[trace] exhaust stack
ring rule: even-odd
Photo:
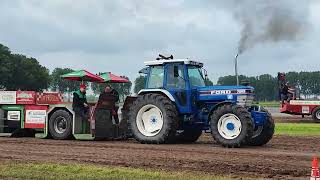
[[[235,62],[235,70],[236,82],[237,84],[235,85],[239,86],[239,82],[238,71],[238,57],[239,53],[237,53],[234,60]]]

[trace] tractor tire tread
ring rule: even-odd
[[[253,131],[253,121],[251,116],[249,112],[243,107],[238,105],[226,104],[227,105],[222,105],[215,110],[210,116],[211,122],[210,121],[211,131],[212,135],[216,142],[221,145],[228,148],[238,148],[246,144],[251,137],[252,137]],[[217,125],[220,118],[222,116],[227,113],[232,113],[238,116],[241,121],[242,125],[242,130],[243,130],[237,138],[230,140],[224,138],[219,134]]]
[[[49,117],[48,128],[49,133],[53,139],[62,140],[72,139],[73,138],[72,131],[72,115],[68,112],[65,110],[64,110],[61,109],[56,111]],[[67,121],[68,125],[67,127],[68,127],[65,133],[61,134],[57,133],[54,128],[54,120],[60,116],[64,117]]]
[[[271,115],[266,109],[263,108],[260,110],[267,113],[267,119],[266,123],[265,123],[261,133],[257,137],[251,138],[249,140],[247,144],[251,146],[262,146],[268,143],[273,137],[275,130],[275,125],[274,120]]]
[[[143,144],[161,144],[172,143],[176,133],[176,129],[178,128],[178,113],[176,108],[174,104],[167,98],[161,95],[162,94],[148,93],[150,94],[139,95],[137,99],[135,101],[130,109],[130,115],[129,120],[133,136],[136,140]],[[160,133],[153,137],[146,137],[140,133],[138,129],[137,130],[136,119],[137,114],[141,107],[148,104],[152,104],[156,106],[163,111],[164,117],[164,121],[168,123],[167,126],[168,128],[160,130]]]

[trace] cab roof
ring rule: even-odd
[[[171,59],[167,60],[161,60],[147,61],[143,63],[147,66],[161,65],[171,63],[183,63],[189,65],[193,65],[201,67],[203,67],[203,63],[197,62],[198,61],[194,61],[187,59]]]

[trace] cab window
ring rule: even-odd
[[[183,69],[183,65],[169,65],[167,69],[167,88],[184,89],[185,89],[186,84],[185,83]]]
[[[164,69],[163,66],[155,66],[151,67],[150,71],[150,75],[148,81],[147,88],[151,88],[155,89],[158,88],[162,88],[163,86],[164,73]]]
[[[201,72],[201,69],[198,67],[193,66],[189,66],[188,69],[188,73],[190,84],[191,87],[195,87],[199,86],[201,87],[205,86],[205,82]]]

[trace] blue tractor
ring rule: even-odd
[[[254,88],[250,86],[206,86],[205,82],[206,74],[202,63],[185,59],[175,59],[162,56],[154,61],[145,62],[147,68],[144,69],[147,75],[146,85],[138,94],[129,111],[129,120],[130,128],[135,139],[141,143],[152,144],[177,143],[189,143],[197,141],[203,131],[211,133],[216,142],[226,147],[239,147],[247,145],[258,146],[264,145],[270,141],[274,133],[274,122],[270,114],[263,108],[256,106],[252,106],[254,95]]]

